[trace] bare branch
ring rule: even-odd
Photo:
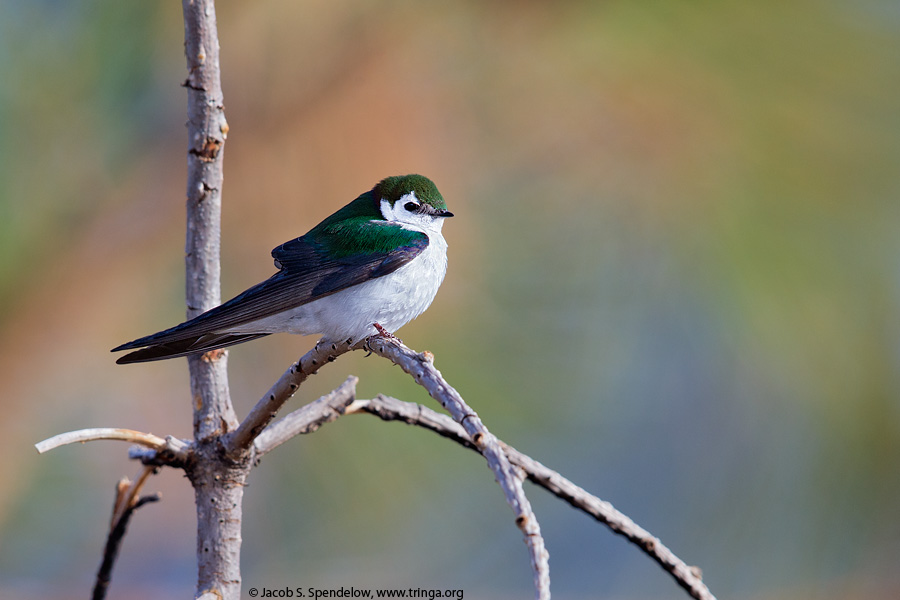
[[[156,473],[156,468],[151,466],[145,466],[136,480],[131,481],[126,478],[121,479],[117,487],[117,500],[111,517],[110,528],[113,529],[127,509],[136,503],[138,495],[141,489],[152,474]]]
[[[476,452],[480,452],[470,437],[461,426],[446,415],[417,403],[403,401],[379,393],[374,399],[360,399],[355,401],[344,410],[345,414],[367,413],[378,417],[385,421],[398,421],[411,425],[420,426],[452,440]]]
[[[193,445],[189,442],[170,436],[166,436],[164,448],[145,448],[133,445],[129,450],[128,455],[130,459],[140,460],[145,466],[165,466],[184,469],[193,452]]]
[[[394,337],[373,336],[368,339],[366,347],[376,354],[392,361],[410,375],[436,399],[465,430],[478,450],[486,459],[515,514],[515,522],[522,532],[530,553],[536,598],[541,600],[550,598],[549,555],[545,547],[538,522],[522,486],[524,471],[511,465],[497,439],[484,425],[478,416],[466,403],[458,392],[449,385],[433,364],[434,357],[430,352],[416,353]]]
[[[220,226],[223,177],[223,148],[228,131],[221,84],[215,0],[182,0],[187,70],[188,123],[187,182],[186,192],[187,226],[185,253],[187,314],[189,318],[220,304]],[[185,464],[185,471],[194,489],[197,514],[197,547],[198,575],[195,597],[210,592],[225,600],[239,600],[241,587],[240,555],[243,489],[250,467],[249,460],[223,456],[220,436],[237,428],[238,422],[230,396],[227,377],[227,352],[215,350],[199,356],[188,356],[193,409],[194,459]]]
[[[529,474],[529,479],[605,524],[614,532],[625,537],[649,555],[665,570],[670,573],[683,588],[693,597],[699,600],[716,600],[714,596],[702,581],[701,572],[698,567],[688,565],[678,557],[657,538],[641,527],[628,517],[614,508],[612,504],[597,498],[564,477],[535,460],[506,445],[511,462],[520,466]]]
[[[702,581],[699,569],[688,565],[679,558],[658,539],[616,509],[611,504],[596,497],[556,472],[501,441],[501,446],[512,464],[524,470],[529,480],[545,489],[608,526],[614,532],[623,536],[638,546],[670,574],[690,595],[698,600],[716,600],[714,596]],[[370,400],[357,400],[346,408],[345,414],[368,413],[387,421],[398,421],[423,427],[450,439],[474,451],[478,450],[471,438],[460,425],[448,417],[421,405],[380,395]]]
[[[92,596],[93,600],[103,600],[106,596],[111,579],[112,571],[131,517],[134,511],[147,503],[159,501],[161,497],[158,493],[138,498],[138,494],[150,475],[154,472],[154,467],[145,467],[138,479],[133,482],[126,477],[119,481],[117,485],[112,517],[102,562],[97,574]]]
[[[188,74],[185,84],[188,98],[188,164],[186,194],[187,223],[185,253],[187,318],[191,318],[221,303],[220,284],[221,193],[223,181],[223,154],[228,128],[224,113],[224,100],[221,86],[216,14],[214,0],[182,0],[185,29],[185,52]],[[227,377],[227,352],[219,350],[188,358],[194,407],[194,439],[199,440],[236,428],[238,422],[230,399]]]
[[[334,360],[351,349],[351,343],[332,343],[321,340],[315,346],[288,369],[257,403],[237,429],[225,437],[224,444],[228,454],[237,455],[250,448],[254,440],[276,416],[277,412],[307,378],[315,373],[324,365]]]
[[[335,420],[343,414],[347,406],[355,400],[357,377],[351,375],[338,388],[326,395],[290,413],[264,430],[254,441],[255,456],[257,460],[267,453],[295,436],[313,432],[318,429],[321,425]]]
[[[166,440],[155,435],[128,429],[116,428],[89,428],[80,430],[62,433],[35,444],[36,449],[41,454],[61,446],[78,442],[82,443],[90,441],[105,440],[114,440],[127,441],[158,450],[166,449]]]

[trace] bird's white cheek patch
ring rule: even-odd
[[[385,220],[389,221],[405,223],[413,223],[419,215],[405,209],[405,204],[410,201],[416,202],[418,205],[418,200],[413,190],[399,199],[392,205],[386,199],[382,199],[380,203],[381,212]]]

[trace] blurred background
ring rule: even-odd
[[[229,138],[226,146],[223,229],[223,296],[230,297],[274,272],[269,250],[302,233],[386,175],[420,172],[434,179],[457,217],[447,222],[449,274],[431,310],[399,332],[410,347],[435,352],[437,365],[497,435],[620,508],[695,566],[719,598],[769,600],[900,597],[900,204],[900,10],[893,0],[842,2],[455,2],[266,0],[219,5],[219,32]],[[191,413],[185,360],[116,367],[110,347],[183,321],[183,260],[186,133],[182,9],[173,2],[11,0],[0,4],[0,399],[0,597],[11,600],[86,597],[100,561],[116,480],[138,472],[122,442],[98,442],[37,455],[32,444],[64,430],[111,425],[189,438]],[[484,460],[423,430],[353,416],[290,443],[264,459],[245,491],[243,587],[462,588],[466,598],[531,598],[527,550]],[[550,551],[554,598],[685,598],[667,574],[627,542],[538,488],[528,487]],[[135,514],[112,584],[110,598],[191,597],[195,582],[193,497],[182,475],[167,469],[146,486],[165,497]],[[231,390],[242,415],[313,339],[278,335],[230,350]],[[435,407],[426,394],[386,361],[356,353],[327,367],[288,406],[294,408],[357,374],[361,398],[381,392]]]

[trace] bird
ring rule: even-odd
[[[441,232],[445,219],[452,216],[435,184],[424,175],[413,174],[386,178],[304,234],[271,250],[277,272],[268,279],[248,289],[233,298],[179,325],[117,346],[111,352],[133,351],[116,359],[118,364],[139,363],[200,354],[278,333],[309,335],[319,334],[330,342],[355,342],[376,334],[392,336],[398,329],[424,312],[431,304],[447,271],[447,244]]]

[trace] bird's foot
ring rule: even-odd
[[[377,331],[379,336],[383,338],[401,343],[403,342],[400,339],[392,333],[387,330],[379,323],[375,322],[373,325]]]

